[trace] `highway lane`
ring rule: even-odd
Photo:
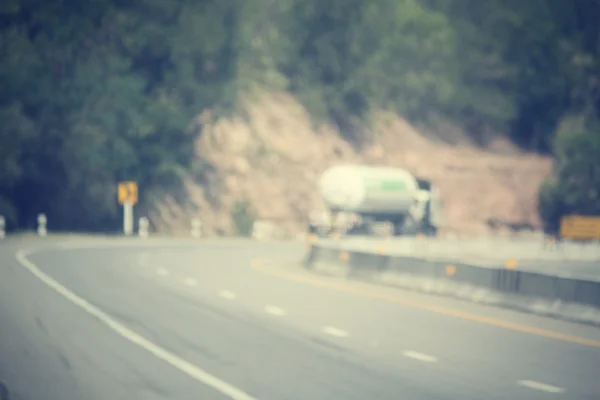
[[[40,269],[124,325],[163,348],[258,399],[466,398],[589,398],[600,392],[596,374],[600,367],[600,334],[597,329],[434,297],[317,277],[290,266],[303,253],[303,247],[293,243],[222,242],[176,248],[159,247],[79,248],[72,246],[43,250],[29,257]],[[48,288],[15,261],[9,260],[3,253],[0,316],[4,328],[0,348],[0,377],[25,398],[80,398],[83,392],[90,398],[227,398],[121,337]],[[509,329],[483,321],[486,317],[515,324]],[[473,319],[455,316],[447,309],[470,313]],[[535,334],[515,328],[525,326],[544,330]],[[7,365],[5,360],[19,360]]]
[[[65,271],[61,266],[70,265],[73,269],[62,277],[73,287],[116,319],[130,326],[148,338],[196,365],[208,365],[210,370],[261,399],[392,398],[397,395],[399,388],[395,380],[384,370],[378,371],[376,366],[365,368],[357,358],[321,343],[281,329],[274,332],[260,322],[210,302],[187,298],[183,292],[164,293],[156,288],[141,284],[139,279],[131,280],[126,270],[128,257],[117,252],[104,250],[95,254],[84,253],[77,259],[39,255],[43,259],[48,259],[52,272]],[[218,398],[192,389],[162,390],[166,398],[188,398],[181,395],[195,395],[199,398]],[[162,373],[143,374],[147,380],[159,383],[163,380]],[[108,398],[114,394],[108,387],[96,398]],[[143,359],[129,359],[129,367],[135,370],[138,362],[144,363]],[[402,388],[409,390],[415,383],[407,382]],[[419,392],[426,394],[430,391],[425,387]],[[120,382],[116,380],[117,388],[121,390]],[[112,369],[112,363],[103,368]],[[422,398],[437,398],[429,395]]]
[[[198,385],[195,381],[143,350],[124,341],[86,313],[49,289],[21,266],[13,256],[18,247],[2,246],[0,252],[0,378],[10,391],[12,400],[123,399],[161,399],[170,397],[181,399],[214,398],[226,399],[225,395],[218,397],[213,391]]]
[[[267,272],[266,276],[258,279],[252,275],[254,271],[220,269],[221,275],[212,274],[210,286],[214,283],[242,296],[245,303],[254,303],[254,309],[259,311],[261,304],[271,304],[290,313],[291,321],[297,328],[322,326],[332,321],[352,334],[356,340],[351,344],[392,363],[406,351],[418,349],[440,356],[454,368],[446,373],[458,373],[457,379],[477,375],[480,381],[486,381],[491,387],[499,381],[511,382],[527,376],[546,381],[551,381],[578,388],[583,396],[599,391],[594,381],[599,365],[600,329],[589,327],[443,298],[438,298],[356,283],[349,286],[346,282],[330,279],[323,281],[331,287],[320,287],[324,282],[294,269],[292,281],[271,274],[280,275],[281,268],[262,268],[258,271]],[[171,279],[159,279],[160,282],[177,285],[182,277],[196,279],[199,285],[203,284],[202,273],[195,269],[193,258],[186,261],[186,254],[168,253],[164,259],[155,258],[156,264],[169,265],[169,260],[178,260],[176,266],[168,268],[173,274]],[[597,351],[591,353],[579,342],[592,343]],[[349,291],[330,291],[334,285],[353,289]],[[489,317],[495,318],[493,327],[485,323]],[[467,318],[455,318],[461,313],[470,313]],[[149,277],[155,272],[150,269],[146,269]],[[263,259],[258,265],[270,264]],[[369,297],[368,293],[375,293],[376,297]],[[252,290],[246,287],[252,281]]]

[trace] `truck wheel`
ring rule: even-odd
[[[402,236],[404,232],[404,220],[398,220],[392,222],[392,235],[395,236]]]
[[[437,236],[438,232],[438,229],[435,227],[428,227],[425,232],[425,235],[428,236],[433,237]]]

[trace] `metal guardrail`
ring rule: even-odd
[[[521,238],[512,239],[496,238],[472,239],[466,238],[446,239],[431,237],[418,238],[414,237],[387,238],[371,237],[352,237],[348,236],[340,239],[319,239],[319,243],[325,246],[352,251],[376,252],[383,247],[387,254],[434,259],[443,259],[457,261],[466,259],[473,260],[489,265],[503,263],[512,259],[532,261],[597,261],[600,269],[600,242],[580,243],[563,241],[555,242]]]
[[[516,263],[508,263],[504,266],[494,267],[477,265],[461,262],[434,260],[429,260],[413,256],[389,254],[382,251],[377,252],[345,249],[321,243],[312,243],[305,261],[306,268],[341,267],[349,277],[373,277],[392,276],[408,278],[414,278],[427,281],[426,286],[446,286],[441,292],[455,295],[464,293],[465,289],[478,288],[501,294],[505,298],[494,302],[518,308],[531,309],[531,304],[519,305],[515,298],[528,299],[529,303],[540,300],[547,302],[552,310],[548,314],[558,313],[556,304],[593,308],[593,312],[586,311],[578,315],[562,315],[560,316],[589,323],[600,324],[600,276],[587,278],[563,276],[518,268]]]

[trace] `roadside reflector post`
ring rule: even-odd
[[[138,223],[138,231],[139,237],[143,238],[147,238],[149,235],[149,221],[147,217],[140,217]]]
[[[45,237],[47,234],[47,217],[42,213],[38,215],[37,219],[38,225],[37,232],[40,237]]]
[[[202,221],[198,218],[193,218],[191,221],[191,236],[196,239],[201,237],[202,231]]]
[[[0,215],[0,239],[1,239],[5,238],[6,234],[5,233],[5,224],[6,224],[4,216]]]

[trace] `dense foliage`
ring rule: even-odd
[[[557,135],[555,142],[556,149],[555,172],[553,178],[546,182],[540,191],[540,210],[542,218],[546,224],[546,230],[556,233],[559,229],[561,216],[575,214],[587,216],[592,215],[600,215],[600,129],[585,132],[566,135]]]
[[[234,80],[235,6],[234,1],[127,1],[97,0],[84,2],[64,0],[57,1],[15,0],[4,4],[0,20],[1,77],[0,180],[0,213],[6,216],[10,224],[25,227],[33,225],[38,212],[47,212],[49,222],[56,227],[94,230],[117,227],[116,182],[127,179],[137,180],[141,188],[163,190],[173,189],[181,174],[194,168],[192,137],[185,129],[196,112],[217,103],[227,104],[229,88]],[[144,190],[147,199],[151,192]]]
[[[600,212],[598,203],[570,199],[572,189],[584,197],[583,191],[600,187],[598,178],[579,178],[580,168],[565,167],[584,157],[592,165],[600,156],[584,140],[597,140],[599,133],[592,128],[600,113],[600,4],[594,0],[225,0],[53,0],[4,0],[0,6],[0,210],[13,228],[33,226],[37,212],[45,211],[55,228],[96,230],[116,228],[119,217],[114,184],[122,178],[139,181],[144,201],[156,193],[175,190],[182,173],[202,174],[193,157],[193,136],[186,128],[193,117],[207,106],[225,113],[234,109],[238,94],[256,85],[289,90],[302,100],[316,119],[333,119],[350,139],[360,142],[360,127],[373,108],[393,108],[415,121],[433,125],[448,122],[462,126],[483,144],[491,134],[509,133],[522,147],[539,151],[557,151],[557,178],[543,189],[544,216],[576,211]],[[553,137],[561,120],[575,114],[587,121],[582,135],[568,131],[553,145]]]

